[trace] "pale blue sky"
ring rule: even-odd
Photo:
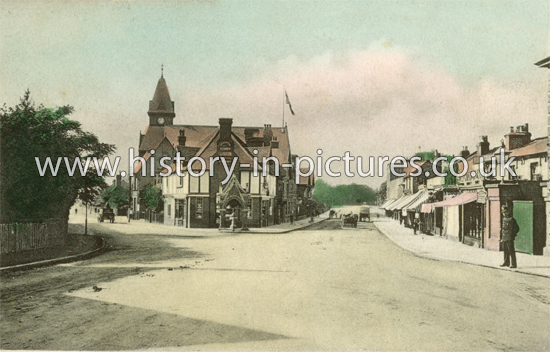
[[[117,143],[123,156],[128,147],[137,146],[138,134],[148,123],[146,111],[160,73],[161,62],[180,120],[176,122],[215,124],[220,115],[233,117],[238,125],[253,123],[261,125],[279,120],[280,105],[242,96],[262,88],[280,92],[282,84],[286,85],[300,120],[288,123],[298,136],[316,120],[328,124],[339,119],[368,120],[362,113],[349,112],[346,116],[334,116],[335,112],[323,113],[314,99],[305,100],[321,88],[315,79],[307,81],[308,74],[320,67],[329,78],[324,82],[341,82],[340,74],[348,69],[349,58],[360,57],[369,66],[370,54],[386,54],[377,64],[403,55],[419,74],[437,72],[449,80],[454,101],[468,95],[488,94],[494,99],[507,99],[505,94],[515,94],[520,105],[531,109],[514,124],[529,120],[533,126],[542,128],[546,116],[537,116],[545,104],[537,102],[544,94],[545,75],[532,64],[549,54],[550,1],[273,1],[179,1],[175,2],[129,1],[3,1],[1,9],[0,94],[3,102],[13,106],[28,87],[37,102],[52,105],[70,104],[76,107],[76,118],[107,142]],[[453,150],[465,144],[474,144],[480,134],[491,134],[489,122],[470,134],[473,139],[442,146]],[[363,112],[362,102],[378,106],[370,91],[366,91],[351,104]],[[371,148],[382,153],[406,153],[411,146],[405,143],[398,148]],[[298,153],[311,153],[309,143],[296,143]],[[470,122],[465,116],[478,108],[473,105],[470,110],[452,117]],[[447,104],[439,95],[429,104]],[[508,130],[506,126],[493,132],[497,138]],[[425,149],[438,148],[439,139],[435,141]],[[335,93],[325,86],[323,90],[334,97]],[[381,114],[391,120],[392,112]],[[280,103],[280,94],[272,99]],[[403,82],[416,79],[412,75]]]

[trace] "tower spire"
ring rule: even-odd
[[[150,118],[150,125],[162,126],[165,125],[173,125],[173,120],[175,116],[174,107],[174,103],[171,99],[168,87],[164,78],[163,77],[163,63],[161,66],[161,77],[158,82],[153,98],[149,103],[149,109],[148,114]]]

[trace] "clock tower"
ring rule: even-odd
[[[161,72],[161,77],[158,82],[153,98],[149,103],[149,109],[148,113],[149,117],[149,126],[169,126],[173,125],[173,120],[175,116],[174,107],[174,103],[171,99],[168,87],[162,73]]]

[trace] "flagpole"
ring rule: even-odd
[[[283,88],[283,104],[282,108],[283,106],[282,115],[282,126],[284,129],[284,119],[285,103],[285,94],[284,85]]]

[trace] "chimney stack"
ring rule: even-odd
[[[231,134],[232,118],[221,118],[219,119],[220,129],[220,141],[231,141]]]
[[[273,133],[271,128],[271,124],[264,124],[264,146],[268,146],[270,145],[273,138]]]
[[[517,126],[515,133],[512,125],[510,133],[506,135],[506,141],[505,146],[507,151],[508,151],[522,147],[530,143],[531,141],[531,134],[529,131],[529,126],[527,122],[526,124]]]
[[[479,142],[477,146],[478,156],[480,156],[488,154],[489,152],[490,143],[488,141],[488,137],[486,136],[481,136],[481,142]]]
[[[461,157],[465,159],[470,155],[470,153],[467,147],[468,146],[463,146],[463,150],[460,153]]]
[[[116,186],[119,186],[119,188],[122,184],[122,176],[119,174],[117,174],[116,177]]]
[[[179,131],[178,144],[180,146],[185,146],[186,142],[185,129],[184,131],[183,129]]]

